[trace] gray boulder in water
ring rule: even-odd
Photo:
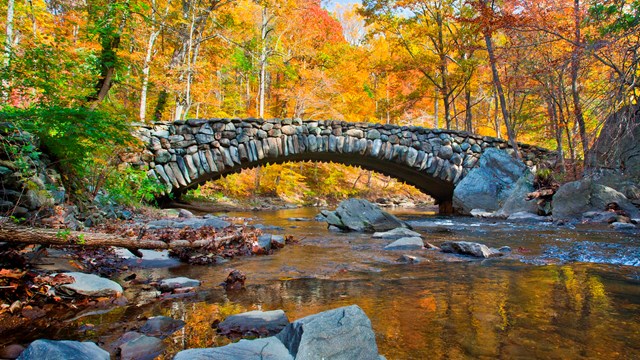
[[[362,199],[349,199],[340,203],[337,209],[333,212],[325,210],[321,212],[327,222],[330,226],[334,226],[342,230],[362,232],[368,232],[385,231],[401,227],[408,227],[408,225],[394,216],[382,210],[376,205]]]
[[[270,335],[274,335],[278,333],[290,323],[285,313],[281,310],[265,311],[257,311],[257,310],[229,316],[218,325],[218,331],[224,335],[238,335],[243,336],[248,334],[259,335],[265,334]]]
[[[562,185],[554,195],[552,199],[553,208],[552,213],[554,220],[565,219],[579,219],[586,213],[606,210],[607,205],[614,202],[632,218],[640,217],[640,211],[629,201],[625,195],[609,187],[597,183],[590,178],[586,178],[581,180],[570,182]]]
[[[100,348],[94,342],[83,342],[63,340],[59,341],[41,339],[33,342],[28,347],[18,358],[18,360],[40,360],[44,359],[53,360],[70,360],[74,359],[109,360],[110,356],[108,352]]]
[[[469,214],[472,209],[483,209],[489,212],[499,210],[513,190],[517,181],[524,175],[527,168],[525,164],[515,159],[505,151],[493,148],[490,148],[485,150],[478,162],[478,166],[470,171],[469,174],[460,181],[454,190],[453,199],[453,206],[456,211],[463,214]]]
[[[503,254],[497,250],[490,248],[483,244],[471,242],[461,241],[449,241],[441,244],[440,247],[443,252],[448,253],[453,253],[470,256],[482,258],[488,258],[493,257],[502,256]]]
[[[66,294],[74,295],[76,294],[93,297],[115,297],[120,296],[123,292],[122,287],[117,283],[111,280],[92,274],[88,274],[77,272],[69,272],[64,274],[74,279],[74,282],[69,284],[63,284],[58,287],[58,290]],[[54,277],[57,274],[53,274]]]
[[[296,360],[324,359],[329,360],[349,360],[353,359],[370,360],[375,360],[379,359],[378,351],[374,333],[371,327],[371,322],[361,308],[356,305],[352,305],[323,312],[300,319],[288,325],[276,337],[282,341]]]
[[[403,237],[384,247],[384,250],[415,250],[422,249],[424,246],[422,239],[419,237]]]
[[[514,214],[523,212],[537,214],[538,212],[537,200],[526,200],[528,194],[535,190],[533,182],[534,182],[534,175],[527,168],[523,175],[516,182],[509,196],[504,201],[500,209],[496,213],[497,216],[504,217],[508,217]]]
[[[273,337],[250,340],[240,340],[239,342],[216,348],[210,348],[192,349],[181,351],[174,356],[173,360],[218,360],[222,359],[229,360],[292,360],[294,359],[279,339]]]

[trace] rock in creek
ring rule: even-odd
[[[610,224],[610,227],[616,230],[632,230],[637,229],[636,225],[635,225],[631,223],[613,222],[615,223]]]
[[[232,270],[229,274],[225,280],[221,285],[225,287],[226,290],[239,290],[244,288],[245,283],[246,279],[246,275],[240,271],[236,270]]]
[[[290,323],[283,310],[274,310],[272,311],[253,311],[229,316],[225,320],[218,324],[218,332],[223,335],[231,337],[231,338],[249,336],[272,336],[280,332],[283,328]]]
[[[321,212],[327,222],[330,226],[334,226],[342,230],[362,232],[370,232],[385,231],[400,227],[408,227],[408,225],[398,219],[394,216],[382,210],[376,205],[362,199],[349,199],[340,203],[337,209],[332,212],[325,210]]]
[[[397,228],[384,232],[375,232],[372,236],[373,238],[392,239],[399,239],[405,237],[422,237],[419,233],[409,229],[400,227],[401,228]]]
[[[120,344],[118,348],[121,360],[153,360],[163,352],[165,347],[161,339],[154,337],[146,336],[137,332],[130,331],[124,334],[119,340]]]
[[[165,279],[161,280],[159,284],[159,289],[162,291],[171,291],[178,288],[193,287],[198,287],[202,283],[198,280],[191,279],[186,277],[178,277],[174,278]]]
[[[475,257],[486,258],[502,256],[503,254],[497,250],[490,248],[483,244],[471,242],[461,241],[449,241],[441,244],[440,247],[443,252],[448,253],[454,253],[464,255],[474,256]]]
[[[40,339],[33,342],[28,347],[18,358],[18,360],[81,360],[110,360],[110,356],[108,352],[100,348],[94,342],[84,342],[61,340],[63,341],[57,341]]]
[[[352,305],[327,311],[297,320],[290,324],[280,333],[276,336],[287,348],[292,356],[297,360],[323,359],[330,360],[349,360],[354,359],[369,360],[375,360],[379,358],[375,335],[371,327],[371,322],[361,308],[356,305]]]
[[[524,212],[534,214],[534,215],[538,213],[538,206],[536,200],[527,201],[527,195],[535,190],[534,185],[534,174],[530,171],[527,168],[524,173],[517,181],[508,197],[504,201],[500,209],[495,214],[500,217],[508,217],[514,214]]]
[[[401,263],[406,263],[410,264],[419,263],[424,260],[422,258],[410,255],[404,254],[395,261],[397,261]]]
[[[62,292],[70,295],[74,295],[76,294],[93,297],[117,297],[123,294],[123,288],[117,283],[108,279],[103,278],[96,275],[77,272],[69,272],[64,274],[73,278],[75,282],[68,284],[62,284],[57,289]],[[54,276],[58,274],[51,274]]]
[[[0,358],[3,359],[15,359],[19,357],[20,355],[25,349],[22,345],[16,344],[12,344],[5,346],[2,348],[0,348]]]
[[[384,247],[385,250],[418,250],[423,248],[424,246],[422,239],[419,237],[403,237]]]
[[[485,150],[478,162],[479,165],[471,170],[466,177],[463,178],[454,189],[453,200],[453,205],[456,210],[463,214],[469,214],[472,209],[484,209],[488,211],[495,211],[499,209],[512,192],[518,179],[525,173],[526,165],[512,157],[506,151],[493,148],[490,148]]]
[[[540,216],[530,212],[523,211],[521,212],[515,212],[508,216],[507,220],[511,221],[532,222],[539,222],[550,221],[550,217],[546,216]]]
[[[185,326],[185,322],[181,320],[177,320],[169,317],[161,316],[156,316],[148,319],[145,324],[141,327],[139,331],[144,334],[150,336],[155,336],[160,338],[164,338],[172,334],[183,327]]]
[[[554,220],[567,219],[580,219],[584,213],[595,211],[602,211],[606,210],[608,204],[615,203],[632,218],[640,217],[640,211],[627,199],[625,195],[609,187],[596,183],[592,178],[586,178],[581,180],[567,183],[562,185],[554,195],[552,201],[553,209],[552,213]]]
[[[292,360],[294,359],[281,341],[274,337],[251,340],[240,340],[239,342],[216,348],[210,348],[192,349],[181,351],[174,356],[173,360],[245,360]]]

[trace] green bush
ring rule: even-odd
[[[128,167],[126,169],[113,172],[107,179],[105,185],[105,189],[108,194],[110,199],[120,204],[130,206],[135,206],[144,202],[151,203],[155,201],[156,197],[165,191],[167,188],[154,178],[149,178],[144,170],[138,170]]]

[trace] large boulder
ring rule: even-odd
[[[623,194],[609,187],[596,183],[592,178],[586,178],[581,180],[570,182],[562,185],[554,195],[552,200],[553,210],[553,218],[557,220],[577,219],[581,218],[584,213],[596,211],[606,211],[607,205],[614,202],[632,218],[640,218],[640,212]]]
[[[401,227],[408,227],[405,223],[394,216],[382,210],[376,205],[362,199],[349,199],[340,203],[337,209],[332,212],[324,210],[321,213],[329,225],[346,231],[369,232],[385,231]]]
[[[513,190],[517,181],[524,175],[527,168],[525,164],[515,159],[505,151],[493,148],[487,148],[478,161],[478,166],[470,171],[468,175],[461,180],[454,190],[453,199],[453,206],[456,211],[463,214],[469,214],[472,209],[483,209],[489,211],[495,211],[501,208]]]
[[[274,337],[251,340],[240,340],[239,342],[216,348],[211,348],[191,349],[178,352],[172,360],[218,360],[222,359],[229,360],[292,360],[294,359],[280,340]]]
[[[530,170],[526,169],[523,175],[516,182],[509,196],[504,201],[500,209],[495,214],[496,216],[503,217],[508,217],[513,214],[525,212],[528,213],[537,214],[538,210],[538,206],[535,200],[530,201],[526,200],[528,194],[534,191],[534,175]]]
[[[33,342],[28,347],[18,358],[18,360],[40,360],[44,359],[51,360],[79,360],[83,359],[100,360],[109,360],[110,356],[108,352],[100,348],[94,342],[87,342],[69,341],[65,340],[59,341],[41,339]]]
[[[290,324],[275,337],[281,340],[296,360],[324,359],[329,360],[349,360],[353,359],[368,360],[375,360],[379,359],[378,351],[370,321],[364,312],[356,305],[344,307],[327,311],[300,319]]]
[[[64,293],[71,295],[77,294],[92,297],[115,297],[120,296],[123,292],[122,287],[117,283],[111,280],[92,274],[88,274],[77,272],[69,272],[63,274],[73,278],[74,282],[72,283],[59,285],[58,290]],[[54,277],[57,274],[53,274]]]
[[[265,311],[257,311],[257,310],[229,316],[218,325],[218,332],[231,337],[248,335],[257,336],[265,335],[270,336],[277,334],[290,323],[285,313],[281,310]]]

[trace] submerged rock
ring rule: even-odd
[[[400,227],[384,232],[375,232],[372,236],[373,238],[392,239],[399,239],[405,237],[421,237],[421,234],[407,228]]]
[[[419,263],[424,259],[414,256],[405,254],[403,255],[397,259],[398,262],[405,263],[413,264],[414,263]]]
[[[184,321],[175,319],[168,317],[162,316],[158,316],[149,318],[144,325],[140,328],[140,332],[146,335],[159,337],[164,338],[172,334],[183,327],[186,323]]]
[[[280,332],[283,328],[289,324],[289,321],[283,310],[275,310],[271,311],[253,311],[229,316],[218,325],[218,332],[223,335],[230,336],[245,336],[249,335],[256,336],[271,336]]]
[[[521,178],[527,168],[525,164],[515,159],[505,151],[493,148],[487,148],[478,161],[478,166],[472,169],[467,176],[462,179],[454,189],[453,200],[453,206],[455,210],[463,214],[469,214],[472,209],[484,209],[491,212],[500,209],[513,190],[517,181]]]
[[[75,360],[73,359],[109,360],[110,356],[108,352],[100,348],[94,342],[83,342],[63,340],[59,341],[41,339],[33,342],[28,347],[18,358],[18,360]]]
[[[394,216],[382,210],[376,205],[362,199],[349,199],[340,203],[337,209],[333,213],[324,209],[321,213],[330,226],[334,226],[342,230],[362,232],[372,232],[385,231],[400,227],[408,227],[405,223]]]
[[[448,253],[453,253],[483,258],[497,257],[503,255],[502,253],[492,248],[490,248],[483,244],[471,242],[461,241],[449,241],[441,244],[440,247],[443,252]]]
[[[68,284],[63,284],[58,287],[58,290],[64,293],[71,295],[79,294],[81,295],[93,297],[117,297],[123,294],[123,288],[117,283],[113,281],[96,275],[77,272],[69,272],[63,274],[73,278],[75,282]],[[52,274],[54,277],[56,274]]]
[[[280,333],[276,337],[281,340],[293,357],[297,360],[323,359],[328,360],[350,360],[354,359],[369,360],[375,360],[379,358],[375,335],[371,327],[371,322],[361,308],[356,305],[344,307],[327,311],[300,319],[290,324]]]
[[[422,239],[418,237],[403,237],[384,247],[385,250],[418,250],[423,248],[424,246]]]
[[[222,360],[293,360],[294,358],[280,340],[274,337],[250,340],[240,340],[239,342],[216,348],[191,349],[182,351],[176,354],[173,360]]]

